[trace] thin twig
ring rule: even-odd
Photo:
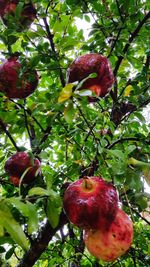
[[[30,114],[30,116],[35,122],[39,127],[43,133],[44,132],[45,132],[44,128],[42,126],[38,121],[32,114],[31,110],[29,108],[25,108],[22,104],[18,103],[16,103],[16,102],[12,100],[10,101],[14,103],[16,108],[25,109],[26,113],[28,113],[29,116]]]
[[[8,137],[13,145],[14,145],[15,149],[19,152],[20,150],[12,136],[7,129],[5,125],[1,119],[0,121],[0,125],[2,129]]]
[[[145,218],[136,210],[130,205],[130,209],[135,213],[139,216],[137,217],[139,217],[149,225],[150,225],[150,221],[149,221]]]
[[[55,55],[57,62],[59,63],[58,57],[55,47],[53,40],[53,35],[50,30],[46,17],[44,18],[43,19],[44,23],[47,34],[47,37],[50,43],[51,48]],[[59,65],[60,80],[63,87],[65,86],[65,82],[63,74],[61,69]]]
[[[128,120],[129,116],[134,112],[138,110],[143,107],[144,107],[148,104],[150,103],[150,98],[148,99],[147,99],[140,104],[137,108],[135,108],[128,113],[123,117],[122,116],[121,122],[125,120],[125,119]]]
[[[134,137],[124,137],[126,138],[122,138],[118,139],[111,144],[106,146],[107,149],[110,149],[116,145],[116,144],[121,143],[127,141],[133,141],[138,142],[136,141],[146,143],[148,142],[145,140]]]
[[[117,35],[113,43],[112,44],[111,49],[108,55],[108,59],[110,57],[117,43],[120,36],[121,32],[123,28],[124,27],[120,27],[118,31]]]

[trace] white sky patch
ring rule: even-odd
[[[90,36],[88,36],[92,28],[91,27],[91,26],[95,21],[93,17],[89,14],[88,15],[89,19],[90,17],[90,22],[88,22],[83,18],[84,19],[76,18],[75,23],[79,31],[80,30],[82,29],[83,30],[83,34],[86,41],[89,37]]]
[[[143,116],[145,117],[146,123],[146,124],[150,124],[150,104],[148,104],[147,107],[146,106],[143,110]]]

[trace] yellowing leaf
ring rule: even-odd
[[[82,165],[83,164],[83,160],[81,159],[73,161],[77,164]]]
[[[63,102],[69,99],[72,95],[72,91],[74,84],[67,84],[62,90],[60,93],[58,100],[58,104],[59,103]]]
[[[44,260],[46,261],[42,262],[42,266],[40,267],[48,267],[49,263],[48,264],[48,260]]]
[[[130,93],[133,89],[132,85],[128,85],[125,90],[124,92],[124,96],[128,97],[130,94]]]

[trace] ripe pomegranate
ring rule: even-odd
[[[86,229],[84,232],[84,241],[87,248],[90,253],[98,259],[102,259],[102,260],[107,262],[116,260],[118,258],[127,252],[131,245],[133,240],[133,224],[131,220],[127,214],[122,210],[118,208],[116,216],[114,220],[111,224],[109,228],[106,230],[101,229],[101,226],[99,226],[99,229],[89,229],[91,230]]]
[[[36,88],[37,87],[39,78],[37,73],[36,70],[28,70],[25,72],[23,72],[23,68],[19,61],[18,62],[18,57],[14,56],[13,56],[8,59],[4,61],[2,65],[0,65],[0,92],[2,92],[9,98],[13,98],[20,99],[25,98],[31,94],[33,93]]]
[[[89,76],[90,74],[94,73],[98,74],[96,78],[89,78],[85,81],[80,89],[89,89],[93,91],[96,95],[100,97],[104,97],[110,90],[114,82],[114,78],[113,73],[108,60],[106,57],[101,55],[97,53],[89,53],[91,54],[87,54],[80,56],[81,57],[75,59],[73,62],[69,67],[67,71],[67,81],[68,83],[72,83],[76,81],[80,81]]]
[[[20,179],[19,178],[14,176],[10,176],[10,180],[12,184],[18,187],[20,182]]]
[[[36,158],[32,159],[27,152],[18,152],[14,154],[5,162],[5,171],[9,174],[11,182],[15,185],[19,185],[20,178],[27,169],[29,170],[27,172],[23,178],[22,183],[28,184],[29,183],[35,180],[35,176],[37,171],[40,167],[40,161]]]
[[[9,26],[9,22],[13,23],[12,22],[12,16],[13,18],[13,22],[16,27],[17,24],[17,30],[19,30],[20,31],[29,27],[36,17],[36,10],[34,5],[30,2],[23,5],[21,14],[18,19],[15,16],[16,9],[19,2],[19,0],[0,0],[0,15],[3,21],[6,26]]]
[[[115,188],[112,184],[105,181],[100,177],[84,177],[70,184],[66,190],[64,194],[63,200],[63,204],[64,210],[70,221],[77,226],[83,228],[95,228],[99,227],[99,225],[103,228],[107,228],[114,219],[118,208],[118,196],[117,192]]]

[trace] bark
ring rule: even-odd
[[[50,241],[57,231],[63,227],[67,222],[67,219],[64,213],[63,212],[60,216],[60,221],[58,225],[55,229],[52,228],[48,221],[45,224],[42,228],[37,237],[33,242],[30,248],[25,254],[20,262],[17,266],[18,267],[32,267],[40,257],[47,247]]]

